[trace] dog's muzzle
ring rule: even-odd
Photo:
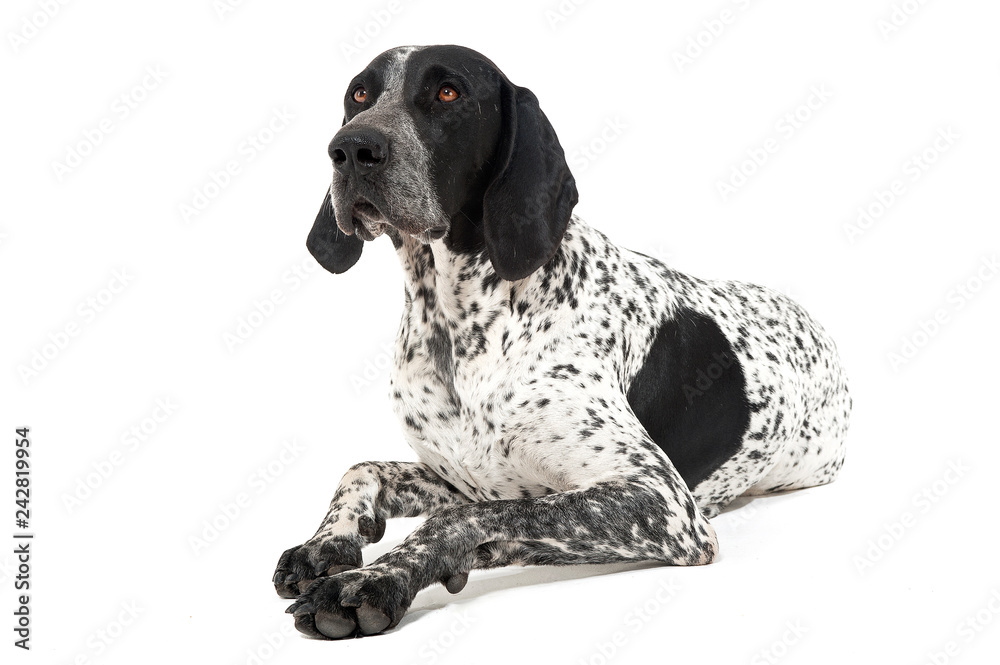
[[[345,234],[356,235],[363,240],[370,241],[381,235],[390,227],[426,243],[443,238],[449,231],[447,224],[438,223],[430,227],[421,215],[414,215],[397,204],[388,205],[383,191],[391,188],[393,172],[389,169],[391,156],[390,141],[381,131],[371,127],[344,128],[335,135],[327,150],[336,172],[333,187],[337,224]]]

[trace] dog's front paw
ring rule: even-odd
[[[311,540],[301,545],[288,549],[281,555],[273,578],[276,593],[283,598],[297,598],[315,579],[332,575],[362,566],[361,542],[357,539],[341,537],[330,537],[320,540]]]
[[[373,635],[394,627],[398,624],[415,595],[406,572],[398,568],[376,563],[369,567],[345,572],[317,580],[307,588],[286,611],[294,616],[296,629],[309,636],[326,639],[339,639],[355,635]]]

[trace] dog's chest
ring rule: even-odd
[[[512,405],[521,377],[527,376],[525,345],[531,342],[521,332],[517,317],[511,315],[511,284],[480,274],[475,265],[463,266],[461,278],[453,274],[445,287],[440,276],[430,271],[416,271],[422,278],[407,284],[407,302],[396,345],[391,390],[393,406],[407,440],[422,460],[464,493],[476,499],[541,495],[552,491],[529,469],[521,468],[516,455],[511,455],[510,427],[514,412]]]
[[[581,226],[571,224],[555,257],[539,273],[517,283],[499,280],[485,256],[464,257],[410,243],[399,249],[405,271],[407,301],[397,341],[391,393],[395,410],[409,444],[426,464],[472,498],[488,499],[536,496],[572,488],[575,480],[562,462],[577,453],[572,432],[587,431],[597,412],[589,413],[581,391],[601,409],[622,398],[621,389],[650,344],[654,312],[666,309],[662,288],[654,286],[655,276],[637,264],[627,263],[604,237]]]

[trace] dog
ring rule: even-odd
[[[616,246],[572,214],[579,195],[556,134],[532,91],[515,85],[485,56],[460,46],[400,47],[380,54],[347,86],[344,123],[329,145],[334,175],[306,244],[321,266],[338,275],[357,263],[366,242],[388,235],[404,268],[405,308],[395,347],[390,393],[395,413],[419,462],[365,462],[348,469],[315,536],[281,555],[273,580],[278,595],[297,599],[288,609],[298,630],[311,637],[333,639],[381,633],[396,626],[419,590],[440,581],[452,594],[463,590],[470,570],[512,565],[553,565],[645,561],[677,565],[707,565],[718,556],[718,540],[709,520],[735,498],[816,486],[834,481],[843,464],[851,401],[834,342],[800,306],[777,291],[732,281],[705,281],[673,271],[657,260]],[[361,547],[382,538],[387,517],[427,516],[401,544],[365,567]]]

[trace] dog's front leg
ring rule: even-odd
[[[326,517],[314,536],[305,543],[287,550],[280,557],[273,579],[277,593],[283,598],[296,598],[314,579],[362,566],[361,548],[366,544],[379,541],[384,533],[386,518],[428,515],[445,508],[465,503],[468,499],[424,464],[400,462],[364,462],[351,467],[344,476],[332,500]]]
[[[396,548],[365,568],[349,571],[314,582],[287,611],[295,615],[295,626],[302,632],[313,637],[340,638],[359,632],[364,635],[378,633],[397,625],[419,589],[440,581],[454,594],[462,589],[471,568],[510,564],[569,564],[656,560],[681,566],[711,563],[718,549],[714,530],[697,509],[687,488],[671,466],[654,481],[652,477],[600,483],[588,488],[541,497],[472,503],[449,508],[432,516]]]

